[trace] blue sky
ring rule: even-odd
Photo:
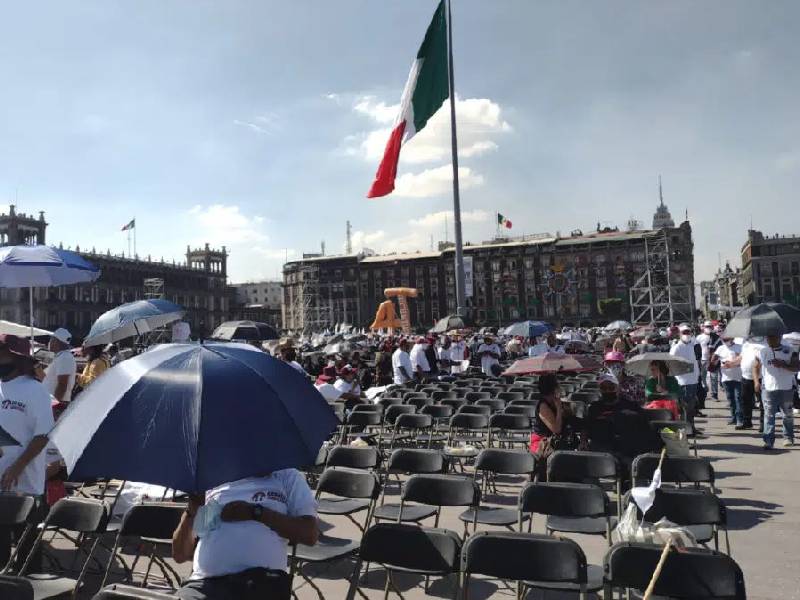
[[[139,254],[180,258],[187,244],[228,244],[232,281],[276,276],[284,259],[317,250],[324,239],[330,254],[343,249],[346,219],[352,221],[356,245],[385,251],[425,249],[445,236],[445,215],[451,204],[446,178],[448,131],[441,114],[402,152],[398,195],[368,202],[365,198],[410,65],[435,6],[435,0],[171,1],[45,0],[7,5],[0,27],[0,205],[16,201],[23,211],[46,210],[51,242],[124,251],[127,242],[119,227],[137,217]],[[513,233],[588,231],[598,222],[622,225],[632,216],[649,224],[657,202],[657,175],[663,174],[665,200],[677,220],[687,209],[695,232],[697,277],[708,277],[721,257],[735,263],[750,223],[768,233],[798,233],[797,191],[800,180],[800,122],[798,118],[800,5],[792,0],[672,2],[454,0],[454,41],[462,148],[464,239],[478,241],[493,235],[495,211],[514,221]]]

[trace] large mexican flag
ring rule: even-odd
[[[447,30],[445,2],[441,0],[428,28],[423,42],[412,65],[401,99],[399,112],[372,185],[368,193],[369,198],[385,196],[393,191],[400,151],[401,147],[423,129],[428,121],[448,97]]]

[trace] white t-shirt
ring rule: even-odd
[[[50,395],[44,385],[31,377],[20,376],[10,381],[0,383],[0,426],[22,445],[3,447],[3,454],[0,458],[0,473],[4,472],[24,451],[35,436],[48,435],[54,424]],[[44,493],[46,460],[47,451],[43,451],[31,461],[20,476],[15,491],[25,494],[40,495]]]
[[[547,353],[564,354],[565,350],[563,346],[559,345],[554,346],[550,346],[546,343],[541,343],[533,345],[529,348],[528,353],[528,357],[534,357],[542,355]]]
[[[762,385],[764,390],[770,391],[785,390],[792,390],[794,383],[795,373],[785,369],[772,365],[773,360],[778,359],[782,360],[788,363],[794,353],[788,345],[782,344],[780,348],[776,350],[769,347],[762,347],[759,353],[759,359],[761,363]]]
[[[448,361],[448,362],[452,360],[451,348],[446,348],[440,347],[437,351],[437,356],[440,361]]]
[[[67,385],[67,389],[62,400],[65,402],[71,401],[72,390],[74,386],[76,377],[76,361],[70,350],[64,350],[57,353],[54,357],[53,362],[49,365],[45,371],[45,376],[42,383],[51,395],[55,393],[58,381],[58,376],[63,375],[70,375],[69,380]]]
[[[742,378],[751,381],[753,380],[753,368],[755,361],[758,357],[761,350],[764,346],[758,343],[747,341],[742,345],[741,357],[742,356],[740,367],[742,372]]]
[[[328,383],[315,384],[316,389],[322,394],[326,401],[332,402],[337,400],[341,397],[341,393],[333,384]]]
[[[414,370],[413,369],[409,354],[399,348],[392,354],[393,383],[398,384],[402,384],[410,380],[405,376],[400,369],[401,367],[405,368],[407,374],[413,377]]]
[[[742,346],[733,343],[730,347],[722,343],[713,354],[719,358],[721,375],[722,375],[721,382],[732,381],[742,381],[742,370],[740,366],[725,369],[722,365],[725,362],[734,359],[742,353]]]
[[[482,372],[486,375],[492,376],[493,374],[491,368],[494,364],[499,364],[499,360],[493,356],[485,355],[481,355],[481,364]],[[488,345],[484,343],[479,346],[477,353],[479,356],[484,352],[491,352],[500,355],[501,351],[498,345],[494,343]]]
[[[254,520],[239,522],[222,522],[214,529],[199,539],[195,550],[191,580],[237,573],[253,568],[287,570],[288,542],[273,530]],[[302,474],[294,469],[284,469],[264,477],[248,478],[220,485],[206,493],[206,504],[214,500],[222,506],[234,501],[242,501],[260,505],[271,510],[294,517],[305,516],[316,516],[317,504]]]
[[[694,342],[685,343],[679,339],[670,349],[671,355],[680,357],[690,361],[694,367],[692,372],[681,375],[676,375],[676,379],[681,386],[690,385],[697,385],[699,376],[699,369],[694,348]]]
[[[333,385],[340,394],[349,393],[360,395],[361,391],[360,384],[355,380],[349,383],[343,379],[338,378]]]
[[[462,341],[458,342],[453,342],[449,350],[450,352],[450,360],[455,362],[459,362],[465,359],[466,344]]]
[[[425,352],[427,347],[423,344],[415,344],[410,353],[410,358],[412,366],[415,372],[416,372],[418,366],[423,372],[429,372],[431,369]]]
[[[710,352],[709,345],[711,338],[709,334],[703,333],[696,337],[696,341],[701,347],[701,360],[705,362],[710,360]]]

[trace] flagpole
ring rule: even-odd
[[[134,259],[138,258],[137,257],[137,253],[136,234],[136,219],[134,216],[133,225],[133,235],[134,255]]]
[[[128,254],[128,258],[132,258],[131,251],[131,234],[130,227],[126,229],[127,238]]]
[[[465,291],[465,282],[460,201],[458,170],[458,155],[456,121],[454,75],[452,41],[452,27],[451,4],[450,0],[445,0],[447,7],[448,62],[451,133],[451,142],[453,177],[454,234],[455,240],[456,307],[457,305],[457,315],[466,316]]]

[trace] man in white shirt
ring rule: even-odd
[[[679,328],[680,338],[670,347],[670,354],[691,361],[694,370],[686,374],[675,376],[681,388],[681,396],[680,400],[693,434],[695,433],[694,421],[697,399],[697,385],[699,374],[699,368],[695,348],[695,343],[690,325],[682,324]]]
[[[788,345],[783,344],[780,336],[773,335],[766,338],[767,345],[760,350],[754,366],[755,391],[761,391],[764,416],[763,449],[772,450],[775,440],[775,418],[778,411],[782,411],[785,441],[784,445],[789,447],[794,445],[793,401],[793,388],[796,375],[800,369],[800,361],[797,354]]]
[[[43,384],[50,394],[59,402],[67,403],[71,401],[72,393],[76,377],[76,361],[70,350],[71,333],[64,328],[60,328],[53,332],[49,344],[49,350],[55,354],[53,360],[44,372]]]
[[[430,376],[430,366],[426,355],[427,345],[427,340],[423,337],[419,337],[410,354],[410,358],[414,375],[420,379],[425,379]]]
[[[529,347],[528,356],[531,357],[539,356],[547,353],[564,354],[565,352],[564,346],[558,344],[557,338],[554,333],[550,332],[547,336],[544,342],[535,344]]]
[[[452,338],[452,344],[450,347],[451,373],[456,374],[463,372],[463,361],[466,360],[466,344],[459,334],[455,334]]]
[[[302,474],[294,469],[283,469],[262,477],[252,477],[221,485],[205,493],[204,497],[192,497],[178,527],[174,533],[172,542],[173,556],[177,563],[193,560],[192,575],[175,595],[183,600],[261,600],[265,599],[288,600],[291,595],[291,579],[288,573],[289,544],[315,545],[319,535],[316,501]],[[200,509],[204,513],[195,521]]]
[[[354,405],[362,403],[363,394],[359,383],[356,379],[357,372],[349,365],[345,365],[338,373],[339,376],[334,385],[334,386],[340,393],[340,399],[345,401],[345,405],[347,409],[351,409]]]
[[[702,333],[696,337],[696,342],[700,345],[701,351],[700,374],[700,385],[707,389],[708,388],[707,377],[707,373],[710,359],[712,354],[709,347],[711,341],[712,325],[711,321],[706,321],[703,325]]]
[[[307,376],[307,374],[303,367],[296,361],[297,355],[297,351],[291,343],[287,343],[280,347],[280,360],[284,362],[303,375]]]
[[[446,372],[451,372],[452,364],[452,355],[451,351],[452,345],[452,341],[447,335],[442,340],[441,344],[437,350],[437,356],[441,369]]]
[[[723,343],[716,350],[711,358],[712,363],[720,363],[721,381],[730,406],[730,414],[729,425],[734,425],[737,430],[744,430],[744,417],[741,397],[742,385],[741,357],[742,349],[739,344],[735,344],[733,338],[723,334]]]
[[[761,404],[761,394],[756,394],[753,376],[753,367],[760,351],[764,346],[760,343],[751,338],[743,342],[740,360],[740,366],[742,377],[742,408],[744,429],[751,429],[753,426],[753,412],[756,401]],[[759,419],[759,432],[763,432],[763,407]]]
[[[499,365],[499,359],[501,355],[501,350],[499,346],[493,342],[493,338],[488,335],[484,337],[484,343],[478,347],[477,354],[481,360],[481,368],[484,375],[491,376],[495,376],[499,373],[495,373],[496,368],[495,365]]]
[[[413,379],[414,372],[408,351],[410,342],[406,339],[401,339],[396,350],[392,355],[393,382],[398,385],[403,384]]]
[[[323,367],[323,371],[314,383],[316,388],[328,402],[334,402],[340,399],[342,393],[333,385],[336,379],[336,372],[335,367],[331,366]]]

